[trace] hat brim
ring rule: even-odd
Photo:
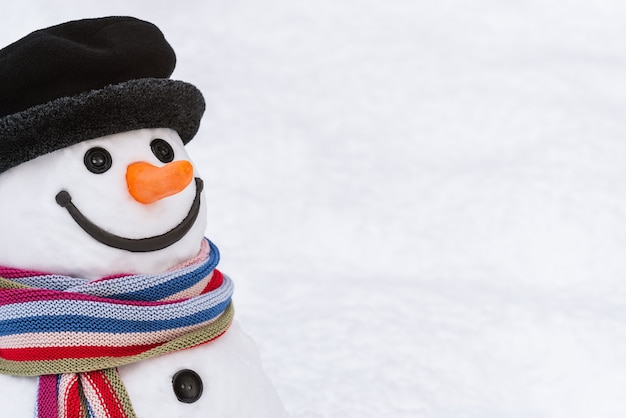
[[[0,118],[0,173],[29,160],[83,141],[122,132],[146,128],[170,128],[176,130],[185,144],[191,140],[199,129],[200,121],[205,109],[205,103],[201,92],[193,85],[177,80],[153,78],[145,78],[132,80],[79,94],[74,96],[64,97]]]

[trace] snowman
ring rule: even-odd
[[[205,237],[207,200],[202,179],[183,147],[196,134],[204,108],[203,96],[192,84],[168,79],[175,66],[175,54],[156,26],[129,16],[74,21],[39,30],[0,50],[0,292],[0,416],[52,418],[195,417],[285,417],[285,411],[263,371],[255,347],[233,319],[233,282],[218,270],[219,250]]]

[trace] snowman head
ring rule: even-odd
[[[197,254],[205,228],[205,205],[202,193],[203,183],[183,147],[197,132],[204,107],[202,94],[191,84],[168,79],[175,65],[175,54],[155,25],[129,17],[111,17],[70,22],[34,32],[0,51],[0,171],[0,265],[92,278],[124,273],[152,273],[165,270]]]

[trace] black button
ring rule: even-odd
[[[87,169],[93,173],[97,174],[101,174],[107,171],[111,168],[112,164],[112,158],[110,154],[105,148],[95,147],[90,149],[85,153],[84,158],[84,163]]]
[[[179,401],[185,403],[192,403],[196,401],[201,397],[203,389],[203,384],[199,375],[192,370],[185,369],[177,372],[173,377],[172,381],[174,393]]]
[[[151,149],[153,153],[160,161],[164,163],[168,163],[174,160],[174,151],[171,146],[168,142],[160,138],[156,138],[150,143]]]

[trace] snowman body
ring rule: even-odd
[[[0,174],[0,195],[12,197],[0,209],[0,227],[4,232],[0,238],[0,265],[92,280],[123,274],[142,274],[163,272],[195,256],[199,251],[206,225],[206,200],[202,192],[200,176],[191,162],[176,131],[165,127],[129,131],[84,141],[25,162]],[[254,344],[235,321],[222,336],[205,344],[119,367],[118,371],[138,417],[172,418],[181,417],[256,417],[279,418],[285,416],[285,412],[272,385],[264,373]],[[27,417],[32,415],[37,396],[37,377],[0,375],[0,416]],[[90,235],[85,226],[75,219],[60,202],[59,195],[71,196],[72,205],[93,225],[112,235],[133,242],[158,236],[164,248],[136,251],[114,247],[96,234]],[[191,402],[179,399],[174,380],[180,370],[191,370],[199,377],[203,388],[201,396]],[[133,171],[137,167],[148,171],[147,181]],[[185,222],[189,224],[183,232],[176,229]],[[182,178],[164,186],[172,176]],[[137,191],[137,187],[150,190]]]

